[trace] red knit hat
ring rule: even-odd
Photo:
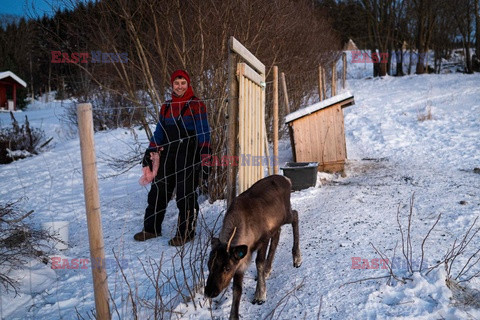
[[[179,70],[174,71],[171,76],[171,84],[173,85],[174,80],[179,77],[181,77],[187,80],[188,86],[190,86],[190,77],[188,73],[184,70],[179,69]]]

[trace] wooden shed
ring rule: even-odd
[[[293,143],[292,147],[294,155],[294,161],[299,162],[319,162],[318,171],[333,172],[343,172],[345,161],[347,157],[344,124],[343,108],[354,104],[354,97],[350,92],[343,93],[291,113],[286,116],[286,122],[290,127],[290,131],[293,136]]]
[[[26,83],[20,78],[11,71],[6,71],[4,72],[0,72],[0,110],[7,110],[12,111],[16,110],[16,101],[17,87],[22,87],[26,88]]]

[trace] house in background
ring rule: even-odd
[[[21,86],[26,88],[26,82],[10,71],[6,71],[4,72],[0,72],[0,110],[5,110],[12,111],[16,110],[16,105],[17,99],[16,101],[17,87]],[[7,99],[8,96],[11,99]]]
[[[348,51],[359,50],[357,46],[352,39],[348,39],[350,40],[344,45],[343,51]]]

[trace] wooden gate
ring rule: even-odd
[[[240,153],[239,160],[239,174],[238,181],[240,193],[244,191],[257,181],[264,177],[264,164],[269,160],[265,153],[265,142],[266,138],[265,121],[265,92],[264,88],[265,76],[258,73],[245,63],[238,63],[237,68],[237,73],[239,84],[239,149]]]
[[[229,138],[228,149],[229,155],[239,160],[234,165],[229,167],[227,178],[227,203],[230,204],[235,195],[244,191],[257,181],[264,177],[264,166],[268,158],[265,147],[266,139],[265,116],[265,65],[258,60],[252,53],[232,36],[229,41]],[[242,62],[238,63],[234,62],[239,58]]]

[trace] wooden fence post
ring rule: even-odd
[[[327,82],[326,81],[326,69],[324,68],[322,68],[322,93],[325,100],[327,96],[327,91],[326,86]]]
[[[331,87],[331,97],[335,96],[336,94],[336,61],[334,61],[333,63],[332,61],[332,66]]]
[[[273,69],[273,170],[274,174],[278,174],[279,171],[277,162],[278,158],[278,146],[279,128],[278,123],[279,119],[278,118],[279,111],[278,86],[279,82],[278,79],[278,66],[274,66]]]
[[[281,75],[282,86],[284,95],[285,106],[286,114],[290,114],[289,101],[287,89],[286,81],[284,72],[282,72]]]
[[[111,318],[109,306],[109,299],[103,236],[101,219],[97,172],[95,152],[92,107],[91,103],[82,103],[77,106],[77,112],[81,152],[86,212],[90,252],[92,263],[92,271],[96,312],[97,319],[106,320]]]
[[[231,37],[228,43],[228,87],[229,92],[228,95],[228,138],[228,155],[232,160],[236,156],[238,156],[237,147],[237,136],[238,100],[238,85],[236,75],[236,69],[237,65],[236,60],[236,54],[233,50],[233,37]],[[227,208],[232,202],[236,195],[236,185],[237,181],[236,177],[237,173],[237,168],[231,164],[227,168]]]
[[[347,59],[346,52],[343,52],[342,56],[343,68],[342,86],[343,89],[345,89],[346,85],[347,66]]]
[[[285,75],[282,71],[281,76],[281,78],[285,104],[286,114],[289,114],[290,112],[289,102],[287,88],[285,76]],[[294,135],[292,127],[289,125],[287,125],[292,149],[292,156],[294,163],[296,160],[296,153],[295,148]]]
[[[320,101],[324,100],[323,90],[323,86],[322,67],[323,66],[319,65],[318,70],[318,81],[319,99]]]

